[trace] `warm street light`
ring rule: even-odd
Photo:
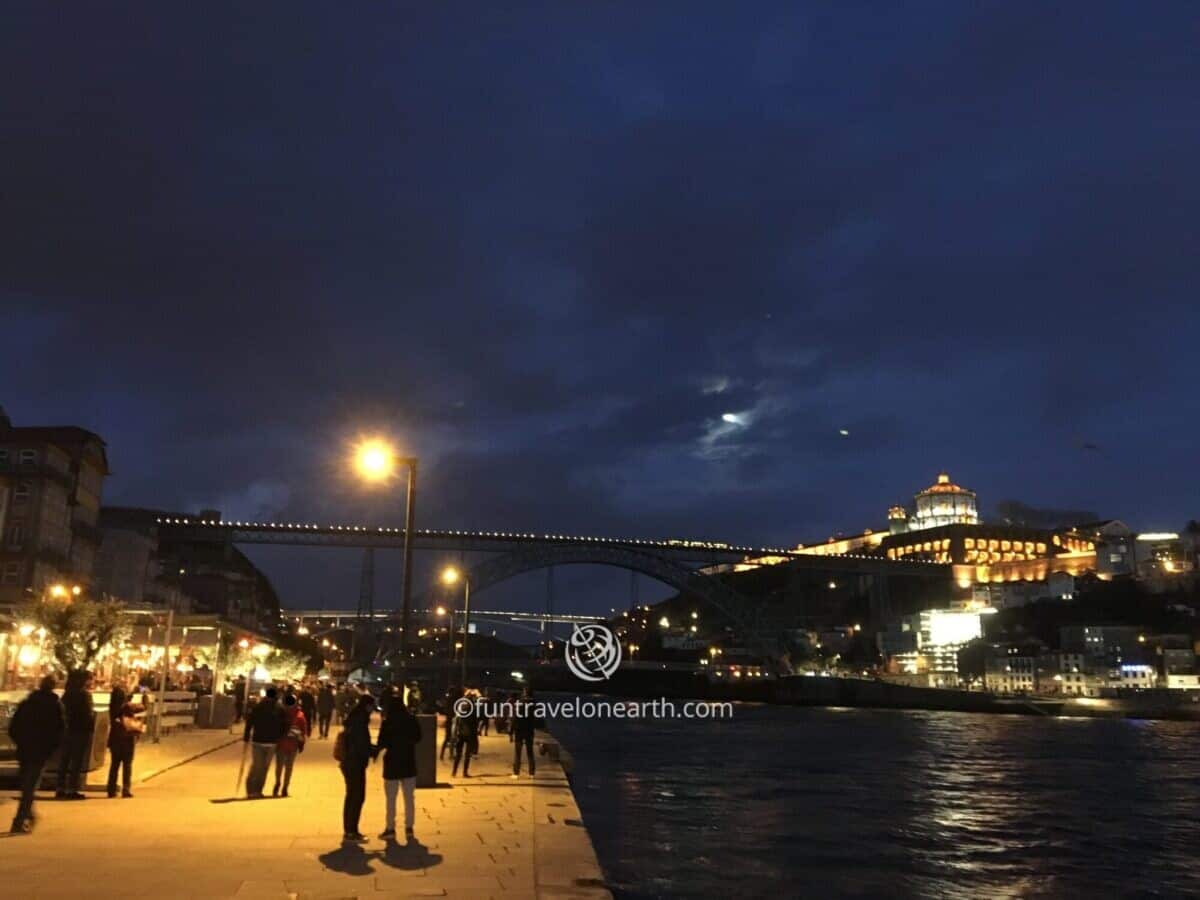
[[[391,480],[397,465],[404,465],[408,471],[403,555],[402,608],[400,634],[400,654],[402,662],[407,656],[407,647],[410,630],[409,625],[411,602],[412,544],[415,510],[415,486],[418,461],[416,457],[399,457],[390,442],[380,438],[367,438],[357,443],[354,453],[354,466],[360,476],[369,483],[380,484]],[[372,617],[374,610],[370,609],[367,614]]]
[[[355,448],[354,459],[355,466],[360,476],[371,482],[381,482],[390,478],[394,471],[396,458],[393,448],[385,441],[378,439],[369,439],[363,441]]]
[[[446,615],[447,609],[443,606],[439,605],[435,611],[437,616],[441,617]]]
[[[469,610],[470,588],[469,578],[453,566],[449,566],[443,570],[441,577],[443,584],[450,586],[455,585],[461,580],[463,584],[464,595],[462,653],[462,686],[465,691],[467,683],[467,674],[468,654],[467,645],[469,629]]]

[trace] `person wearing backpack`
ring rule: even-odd
[[[415,815],[414,789],[417,775],[415,749],[421,738],[421,730],[419,722],[399,695],[393,692],[385,698],[384,716],[374,754],[384,752],[383,776],[386,805],[385,829],[379,836],[382,840],[394,841],[396,834],[396,801],[398,792],[403,791],[406,839],[412,841]]]
[[[20,775],[21,797],[11,828],[14,833],[31,833],[35,820],[33,809],[34,797],[48,760],[61,743],[66,729],[66,718],[62,704],[54,692],[57,682],[51,674],[41,680],[38,688],[19,704],[10,721],[8,734],[16,746]]]
[[[276,745],[275,756],[275,780],[272,795],[287,797],[296,755],[303,750],[308,732],[308,724],[303,710],[298,704],[294,694],[290,693],[284,697],[283,708],[285,732]],[[281,792],[281,771],[282,773],[282,795]]]

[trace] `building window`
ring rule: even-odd
[[[36,451],[32,449],[22,449],[19,454],[19,460],[21,465],[33,465],[36,460]]]
[[[16,520],[10,525],[8,540],[9,546],[15,548],[19,548],[23,545],[24,537],[24,522],[20,520]]]
[[[0,576],[0,583],[7,585],[14,585],[19,583],[20,571],[20,564],[15,562],[5,564],[2,576]]]
[[[6,465],[9,461],[9,451],[6,449],[0,449],[0,465]]]
[[[27,481],[18,481],[14,487],[13,496],[13,505],[21,505],[27,503],[30,495],[30,483]]]

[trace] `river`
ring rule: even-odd
[[[1082,719],[910,711],[802,708],[738,704],[730,721],[664,720],[551,721],[549,726],[574,756],[573,786],[603,868],[618,897],[821,897],[1200,896],[1200,727],[1192,723]]]

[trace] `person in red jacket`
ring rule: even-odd
[[[275,779],[273,795],[287,797],[294,764],[297,754],[302,751],[308,734],[308,723],[295,695],[289,692],[283,700],[284,724],[284,734],[277,742],[275,754]]]

